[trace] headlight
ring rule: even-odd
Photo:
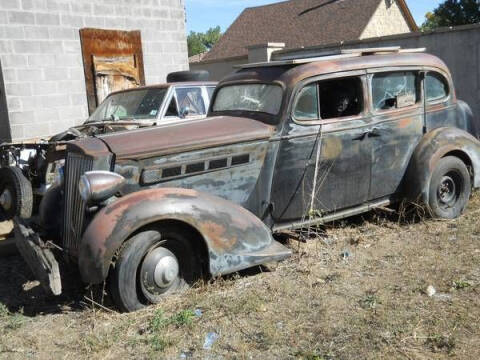
[[[125,182],[125,178],[118,174],[106,171],[90,171],[81,176],[78,187],[80,195],[85,202],[90,203],[97,203],[108,199],[116,194],[121,188]]]

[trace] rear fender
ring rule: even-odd
[[[202,236],[208,249],[210,274],[214,276],[230,273],[269,261],[282,260],[290,255],[290,250],[273,240],[270,230],[255,216],[244,208],[221,198],[192,190],[176,188],[163,188],[137,192],[124,197],[102,209],[89,225],[82,239],[79,255],[79,269],[84,282],[94,284],[103,282],[106,278],[114,255],[125,241],[134,233],[147,225],[164,220],[173,220],[180,221],[196,229]]]
[[[470,163],[473,171],[473,184],[475,188],[480,187],[480,143],[477,139],[467,132],[457,128],[444,128],[436,129],[426,134],[417,147],[413,155],[408,168],[404,184],[404,188],[407,195],[411,200],[420,200],[426,204],[429,200],[429,186],[432,174],[439,160],[451,153]]]

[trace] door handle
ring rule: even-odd
[[[353,139],[354,141],[363,140],[367,137],[377,137],[381,136],[381,129],[377,128],[378,127],[374,127],[367,130],[366,130],[361,134]]]
[[[367,131],[367,135],[370,137],[377,137],[381,136],[381,129],[377,127],[374,127]]]

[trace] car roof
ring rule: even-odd
[[[156,84],[146,86],[142,86],[123,90],[118,91],[110,93],[109,96],[112,95],[116,94],[129,92],[142,90],[149,89],[159,89],[168,88],[172,86],[174,87],[193,86],[216,86],[218,82],[210,81],[191,81],[187,82],[176,82]]]
[[[343,54],[305,59],[294,59],[270,63],[248,64],[235,73],[223,79],[219,85],[231,82],[250,82],[255,81],[268,83],[273,82],[280,83],[286,87],[293,86],[297,83],[310,77],[341,72],[382,68],[401,67],[422,67],[435,68],[442,71],[450,76],[450,72],[444,62],[437,57],[426,53],[414,52],[388,52],[384,53],[374,53],[366,55],[362,54]]]

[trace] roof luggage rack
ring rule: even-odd
[[[264,62],[252,63],[234,66],[234,68],[238,68],[245,69],[250,68],[271,66],[296,65],[314,62],[334,60],[357,57],[375,55],[381,55],[405,53],[421,53],[426,51],[426,48],[421,48],[403,49],[397,45],[393,47],[361,48],[357,49],[343,49],[320,52],[312,57],[307,57],[300,55],[298,57],[292,56],[292,59]]]

